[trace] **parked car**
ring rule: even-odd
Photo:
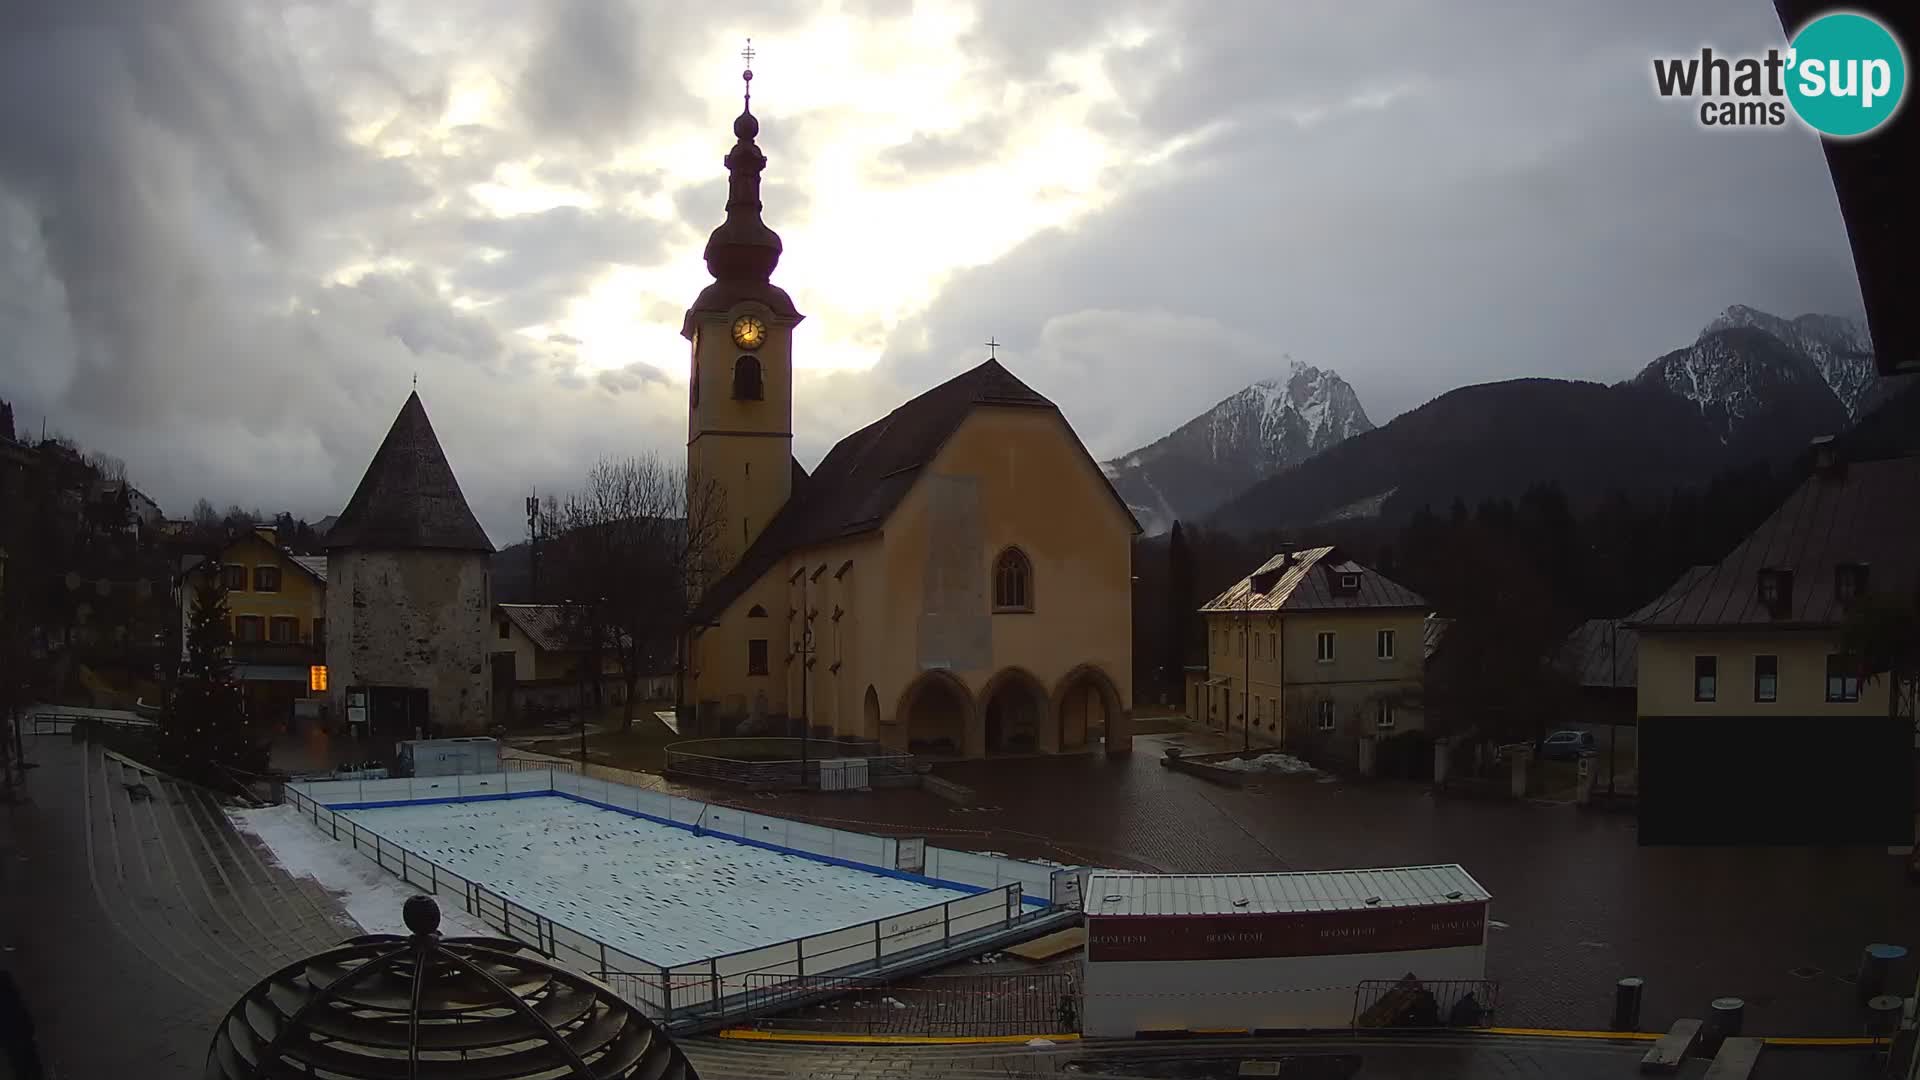
[[[1540,757],[1544,760],[1570,760],[1578,758],[1582,753],[1594,751],[1596,747],[1595,737],[1589,732],[1570,730],[1562,730],[1549,735],[1541,744]]]

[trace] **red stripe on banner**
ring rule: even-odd
[[[1087,957],[1090,962],[1232,959],[1394,952],[1481,945],[1485,939],[1486,903],[1482,901],[1448,905],[1344,911],[1156,916],[1089,916]]]

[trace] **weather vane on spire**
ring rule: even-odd
[[[746,105],[750,110],[751,83],[753,76],[751,65],[756,53],[752,46],[749,36],[741,53],[745,66],[742,76],[745,87],[743,96]]]

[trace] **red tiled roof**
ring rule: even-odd
[[[1855,563],[1868,567],[1868,592],[1911,598],[1920,582],[1920,455],[1886,460],[1850,463],[1813,473],[1769,518],[1718,564],[1693,571],[1664,597],[1631,616],[1628,624],[1649,631],[1711,627],[1830,628],[1844,622],[1848,609],[1835,592],[1836,567]],[[1791,597],[1777,614],[1760,601],[1759,578],[1761,570],[1792,570]]]

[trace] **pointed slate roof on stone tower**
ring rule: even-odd
[[[495,549],[468,506],[416,391],[409,396],[347,505],[325,537],[328,550],[347,548],[378,549],[442,549],[492,553]]]

